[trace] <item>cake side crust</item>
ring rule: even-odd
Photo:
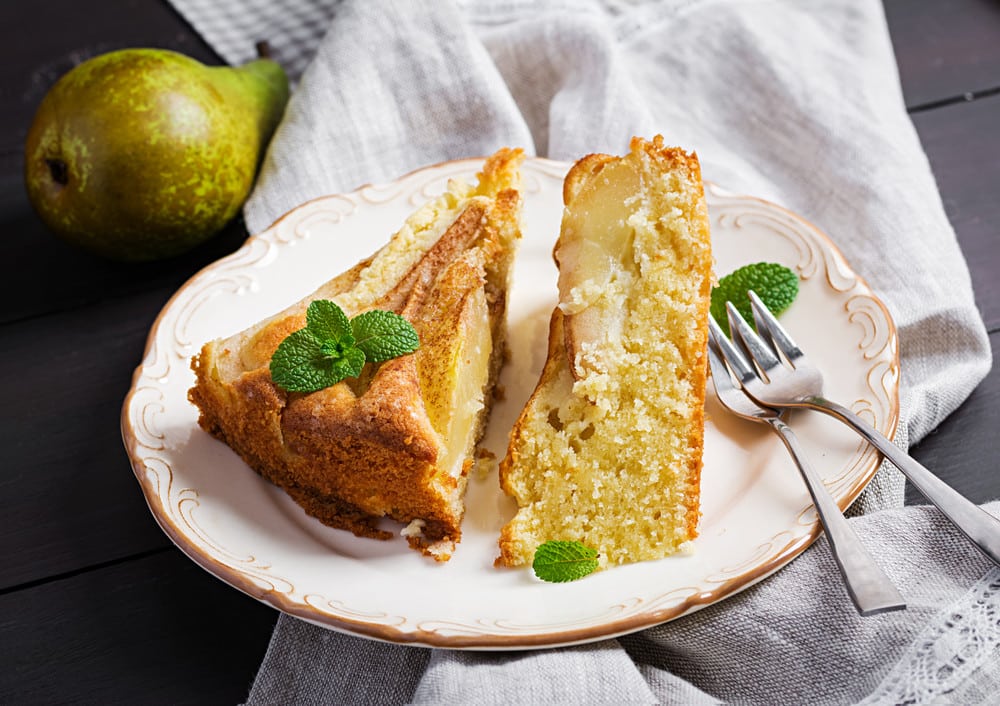
[[[367,537],[386,539],[394,535],[380,525],[385,516],[407,525],[403,533],[411,546],[439,560],[447,560],[460,538],[464,489],[474,447],[483,429],[500,358],[490,353],[502,336],[509,267],[519,231],[520,205],[516,171],[522,157],[518,150],[501,150],[486,163],[475,190],[451,184],[444,203],[458,215],[417,258],[393,252],[394,242],[280,314],[231,337],[207,343],[191,362],[197,380],[188,397],[200,410],[200,426],[232,447],[254,470],[283,489],[309,513],[325,523]],[[418,352],[377,365],[367,364],[361,376],[313,393],[286,393],[271,382],[267,364],[283,337],[303,326],[306,304],[322,292],[322,297],[343,301],[349,317],[369,308],[391,309],[407,317],[422,336]],[[431,393],[419,372],[429,361],[448,352],[447,336],[424,336],[440,321],[452,321],[451,338],[461,338],[485,328],[486,336],[480,336],[489,364],[478,371],[480,403],[469,432],[470,446],[452,453],[453,462],[442,468],[448,441],[429,417],[424,393]],[[406,264],[408,270],[383,286],[371,271],[381,262]],[[409,221],[402,231],[410,243],[427,239]],[[369,293],[367,302],[356,295],[360,288]]]
[[[547,360],[536,389],[517,420],[500,474],[502,489],[516,500],[519,510],[500,533],[498,565],[515,566],[530,564],[537,546],[547,540],[577,540],[599,550],[601,566],[666,557],[697,535],[704,428],[707,322],[711,282],[711,256],[707,212],[696,156],[664,146],[660,137],[652,142],[633,140],[631,153],[621,158],[593,154],[581,160],[569,171],[563,188],[567,207],[555,255],[560,268],[560,304],[551,318]]]

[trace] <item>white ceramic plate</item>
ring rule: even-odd
[[[396,642],[449,647],[510,648],[578,643],[620,634],[667,621],[736,593],[785,565],[814,541],[819,529],[808,495],[778,439],[765,426],[734,419],[709,399],[700,534],[690,554],[611,569],[569,584],[545,584],[529,571],[493,569],[498,531],[514,510],[499,490],[495,467],[471,480],[462,542],[450,562],[440,565],[407,548],[402,538],[384,542],[357,538],[307,517],[285,494],[261,479],[227,447],[201,430],[186,394],[194,379],[188,361],[206,340],[229,335],[285,307],[380,247],[414,208],[443,190],[448,177],[472,177],[483,161],[465,160],[425,168],[389,184],[316,200],[299,207],[233,254],[199,272],[170,300],[155,323],[121,415],[123,437],[141,488],[159,525],[187,555],[218,578],[287,613],[330,628]],[[824,372],[829,396],[847,404],[891,438],[898,422],[898,364],[896,332],[887,311],[824,235],[792,213],[758,199],[734,196],[709,184],[707,191],[718,274],[755,260],[778,261],[795,269],[801,276],[801,293],[782,321]],[[507,396],[494,410],[483,445],[502,459],[512,422],[533,388],[544,359],[548,318],[556,298],[556,270],[550,256],[561,218],[561,187],[568,164],[529,158],[524,167],[524,236],[517,261],[509,313],[511,360],[500,377]],[[792,418],[794,426],[834,496],[846,508],[877,469],[877,457],[851,434],[821,415],[802,413]]]

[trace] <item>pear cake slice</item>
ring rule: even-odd
[[[365,537],[387,539],[394,535],[381,524],[386,516],[399,522],[410,546],[440,561],[448,560],[460,538],[467,478],[488,413],[503,353],[509,272],[520,231],[520,150],[503,149],[487,160],[475,186],[451,181],[446,192],[411,215],[382,249],[283,311],[235,335],[207,343],[191,363],[197,379],[188,396],[200,411],[199,425],[234,449],[252,469],[288,493],[306,512],[326,524]],[[417,352],[377,364],[367,363],[359,376],[312,393],[288,393],[273,383],[268,363],[282,339],[305,326],[308,303],[317,299],[334,300],[350,318],[372,309],[392,310],[409,320],[421,341]]]
[[[500,532],[498,566],[531,565],[536,547],[548,540],[578,541],[598,551],[600,566],[661,558],[674,553],[697,534],[704,425],[707,326],[712,278],[709,223],[697,156],[666,146],[658,135],[652,143],[635,137],[626,156],[590,155],[577,162],[565,177],[563,222],[554,254],[559,270],[559,303],[551,316],[547,357],[539,382],[512,431],[508,451],[500,466],[500,485],[518,504],[516,515]]]

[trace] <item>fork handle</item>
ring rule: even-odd
[[[837,403],[822,397],[816,396],[804,401],[806,406],[826,413],[851,427],[895,465],[923,496],[934,505],[978,548],[995,563],[1000,565],[1000,521],[963,496],[890,441],[873,427],[848,409]]]
[[[773,418],[768,420],[787,448],[805,482],[830,544],[832,554],[840,570],[850,597],[861,615],[871,615],[906,608],[905,601],[883,570],[876,564],[846,520],[836,502],[824,485],[821,478],[808,462],[796,436],[790,428],[779,419]]]

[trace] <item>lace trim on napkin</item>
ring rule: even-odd
[[[925,628],[875,691],[858,705],[875,704],[918,704],[929,703],[952,692],[984,665],[1000,644],[1000,569],[994,567],[960,599],[939,614],[936,620]]]

